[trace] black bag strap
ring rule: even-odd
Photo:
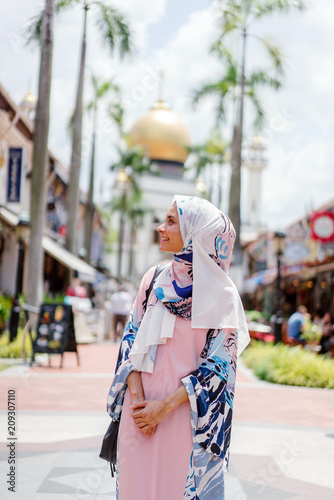
[[[154,284],[157,278],[165,268],[165,265],[161,264],[157,266],[156,266],[155,270],[154,275],[151,282],[149,287],[146,291],[146,296],[144,304],[144,312],[146,312],[146,310],[148,302],[149,297],[153,289]]]

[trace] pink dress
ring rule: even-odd
[[[182,404],[170,413],[158,426],[154,435],[147,438],[137,429],[131,416],[131,400],[129,391],[126,391],[122,414],[119,437],[119,500],[179,500],[183,498],[189,467],[192,448],[192,433],[190,415],[190,406],[188,402]],[[206,341],[207,329],[192,329],[190,321],[177,316],[173,337],[164,344],[158,346],[156,356],[153,374],[142,372],[142,381],[146,399],[160,400],[176,391],[182,384],[181,379],[197,369],[199,365],[199,357]]]

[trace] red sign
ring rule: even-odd
[[[62,237],[66,237],[67,233],[67,227],[66,225],[62,225],[58,228],[58,232]]]
[[[334,241],[334,214],[330,212],[322,212],[313,214],[311,220],[312,238],[319,241],[323,243]]]

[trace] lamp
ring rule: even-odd
[[[275,232],[273,238],[273,251],[276,256],[277,260],[277,270],[276,289],[274,295],[274,302],[275,324],[275,344],[276,344],[282,341],[282,329],[281,304],[281,257],[284,253],[285,247],[285,234],[282,232]]]
[[[199,177],[198,176],[196,183],[196,189],[199,195],[199,196],[204,198],[206,194],[206,186],[203,180]]]
[[[28,212],[22,212],[18,218],[18,222],[16,228],[16,234],[18,245],[18,257],[17,264],[16,277],[15,292],[11,312],[9,328],[10,334],[10,339],[11,343],[16,337],[18,328],[20,309],[19,298],[19,294],[22,293],[25,248],[29,236],[29,232],[30,218]]]
[[[284,254],[285,246],[285,234],[282,232],[276,232],[274,233],[273,242],[273,249],[274,253],[276,256],[280,255],[280,256]]]
[[[117,268],[118,270],[117,274],[119,279],[121,279],[122,263],[123,246],[124,234],[124,218],[126,206],[126,198],[127,190],[131,183],[131,178],[127,173],[125,168],[121,168],[117,173],[116,182],[116,186],[120,188],[121,194],[121,200],[120,223],[119,231],[118,260],[118,264]]]

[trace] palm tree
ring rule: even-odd
[[[194,170],[195,172],[196,179],[200,179],[204,175],[208,178],[207,197],[209,201],[213,200],[214,183],[213,168],[218,166],[218,194],[216,202],[218,207],[221,208],[222,196],[222,170],[227,161],[227,149],[226,144],[222,138],[217,128],[214,128],[207,140],[204,144],[198,144],[188,147],[191,154],[190,161],[190,169]],[[207,172],[210,175],[206,176]]]
[[[87,203],[86,202],[85,223],[85,247],[87,252],[86,257],[87,262],[90,263],[91,257],[91,245],[93,229],[94,207],[93,199],[94,195],[95,156],[96,146],[96,134],[98,119],[98,107],[101,100],[111,91],[112,91],[119,96],[119,87],[111,81],[102,82],[92,73],[91,80],[94,93],[92,101],[88,104],[87,109],[93,112],[93,122],[92,145],[90,168],[90,179]],[[122,122],[123,111],[118,97],[117,102],[111,102],[109,105],[109,115],[111,115],[118,125]]]
[[[122,58],[126,54],[130,53],[132,49],[132,37],[128,23],[124,15],[118,10],[98,0],[56,0],[56,13],[60,12],[66,8],[69,8],[79,4],[83,7],[84,19],[78,82],[75,107],[71,126],[72,132],[72,147],[70,171],[70,179],[67,194],[67,217],[68,215],[66,245],[68,250],[74,253],[75,247],[75,238],[79,201],[79,187],[81,164],[81,159],[83,108],[83,96],[86,54],[87,36],[87,19],[89,10],[94,10],[96,13],[96,23],[101,35],[103,41],[108,47],[112,54],[117,47]],[[35,41],[40,39],[43,11],[32,19],[32,23],[27,27],[26,34],[28,41]]]
[[[130,30],[125,17],[119,11],[107,5],[100,1],[89,0],[84,0],[82,4],[84,12],[84,23],[79,74],[77,92],[76,104],[73,119],[72,148],[69,186],[67,196],[67,212],[68,216],[67,229],[67,236],[66,247],[73,253],[75,249],[75,239],[77,218],[79,201],[79,187],[81,163],[82,128],[83,110],[83,94],[87,35],[86,31],[88,10],[94,8],[97,12],[97,23],[104,42],[108,45],[112,54],[117,46],[122,57],[131,51],[132,44]],[[77,3],[80,0],[72,0]]]
[[[30,210],[30,224],[31,230],[30,234],[28,280],[28,303],[37,307],[42,299],[43,265],[43,258],[42,239],[44,226],[46,207],[46,182],[48,159],[48,144],[49,122],[50,96],[52,69],[53,37],[53,23],[55,7],[55,0],[46,0],[40,26],[41,37],[40,38],[40,50],[41,56],[40,61],[38,98],[35,123],[31,185]]]
[[[154,163],[145,156],[142,147],[138,146],[124,150],[119,149],[120,160],[115,164],[110,167],[111,171],[118,172],[116,182],[116,186],[121,191],[118,196],[113,197],[111,208],[113,212],[120,211],[120,227],[118,241],[118,262],[117,269],[118,277],[121,278],[122,272],[123,237],[125,218],[129,218],[131,225],[131,236],[129,258],[129,273],[133,268],[133,252],[135,229],[136,224],[141,221],[144,216],[150,209],[142,204],[142,192],[140,186],[140,176],[147,172],[158,175],[158,171],[155,167]]]
[[[136,232],[137,227],[141,226],[146,214],[152,212],[152,208],[148,207],[143,203],[141,191],[132,191],[124,197],[124,193],[113,197],[111,205],[111,209],[113,213],[120,212],[120,228],[118,240],[118,262],[117,266],[118,270],[118,277],[120,280],[121,276],[124,229],[125,219],[129,220],[130,230],[130,241],[128,257],[129,257],[128,264],[128,270],[127,274],[130,278],[133,274],[134,268],[134,251]]]
[[[205,95],[212,94],[218,94],[219,102],[217,114],[219,120],[225,119],[225,107],[228,97],[233,104],[235,113],[233,129],[232,152],[232,169],[229,200],[229,215],[233,221],[237,234],[237,239],[234,252],[236,265],[240,265],[242,258],[240,239],[240,224],[241,161],[244,111],[244,99],[246,95],[250,98],[256,109],[258,127],[263,122],[264,114],[256,92],[256,87],[268,85],[277,90],[280,86],[283,73],[282,59],[279,48],[268,39],[254,35],[251,30],[255,22],[265,17],[277,13],[288,13],[293,9],[304,10],[304,2],[297,0],[219,0],[219,7],[221,15],[221,35],[212,48],[212,52],[216,53],[218,57],[226,62],[227,71],[221,81],[215,84],[207,85],[195,94],[195,102]],[[274,70],[274,75],[270,76],[266,71],[262,70],[254,72],[246,77],[246,55],[247,41],[250,36],[254,36],[262,43],[272,63]],[[228,49],[226,43],[227,36],[236,34],[241,35],[241,53],[239,65],[234,62]]]

